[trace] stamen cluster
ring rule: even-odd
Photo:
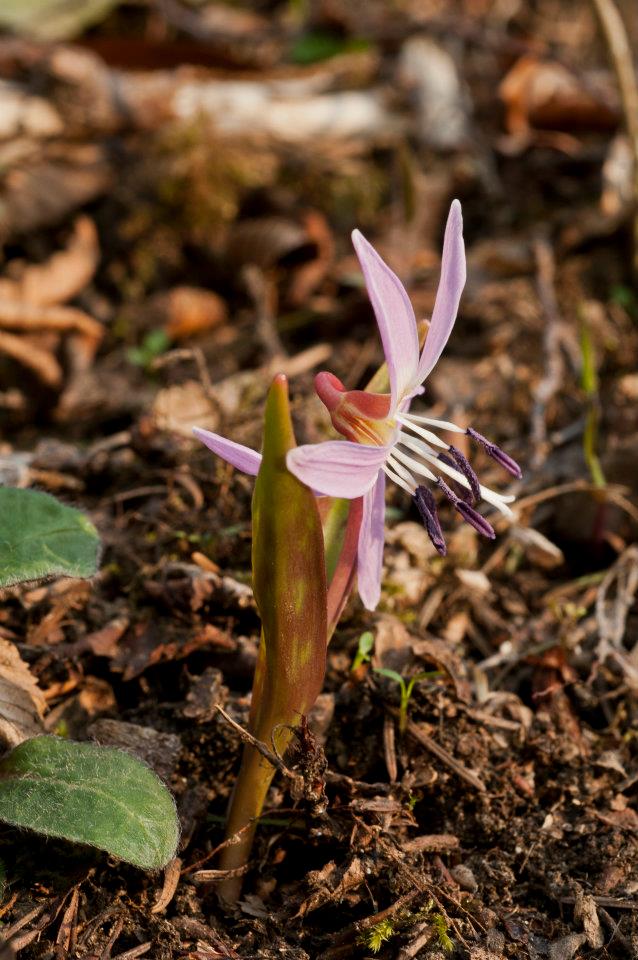
[[[514,477],[519,478],[523,475],[518,464],[495,444],[488,440],[472,428],[464,430],[453,423],[402,412],[396,418],[400,428],[384,468],[385,474],[412,496],[432,543],[441,556],[446,556],[447,550],[438,515],[436,501],[432,493],[417,477],[424,477],[434,483],[461,516],[483,536],[494,539],[495,533],[490,523],[475,509],[475,505],[482,499],[496,507],[503,515],[512,515],[507,505],[513,498],[499,494],[482,485],[465,455],[453,445],[445,442],[435,433],[420,424],[450,432],[464,433],[480,444],[490,456]],[[444,474],[452,480],[453,488],[439,474]]]

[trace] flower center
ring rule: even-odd
[[[395,433],[397,425],[396,421],[390,418],[391,398],[389,394],[380,394],[357,390],[348,391],[337,377],[327,372],[323,372],[316,375],[315,382],[317,394],[328,409],[334,428],[349,440],[368,445],[384,446],[391,441]]]

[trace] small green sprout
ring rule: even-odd
[[[595,352],[590,329],[586,321],[582,322],[580,342],[582,360],[581,385],[587,399],[586,420],[583,440],[584,454],[594,486],[598,488],[605,488],[606,482],[597,452],[598,430],[600,414],[600,406]]]
[[[448,933],[448,925],[444,915],[437,913],[432,916],[439,944],[443,951],[447,953],[452,953],[454,950],[454,944]]]
[[[374,953],[378,953],[382,947],[383,943],[389,941],[394,934],[394,930],[392,922],[386,919],[380,921],[372,927],[370,931],[363,938],[366,946]]]
[[[403,734],[407,728],[408,712],[408,707],[415,685],[422,680],[434,678],[440,676],[440,671],[423,671],[410,678],[408,682],[396,671],[386,668],[374,668],[374,672],[394,681],[398,684],[400,689],[399,730]]]
[[[144,369],[149,370],[154,360],[167,351],[171,344],[170,336],[162,329],[158,328],[149,332],[144,338],[140,346],[130,348],[127,352],[127,358],[131,363]]]
[[[370,661],[372,652],[374,645],[374,635],[369,631],[365,631],[359,638],[357,651],[351,667],[352,674],[362,665]]]

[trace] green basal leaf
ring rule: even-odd
[[[0,820],[48,836],[93,846],[134,865],[149,870],[161,868],[174,857],[179,836],[179,828],[174,801],[169,791],[152,770],[136,758],[120,750],[44,736],[24,741],[0,761]]]
[[[0,587],[31,580],[60,575],[89,579],[96,574],[100,547],[99,536],[94,526],[82,513],[61,503],[47,494],[37,491],[0,486]]]

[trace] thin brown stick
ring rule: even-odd
[[[634,214],[633,227],[634,257],[633,265],[635,274],[638,274],[638,83],[634,66],[633,55],[626,28],[622,18],[613,0],[592,0],[593,6],[600,22],[606,42],[610,59],[617,78],[626,127],[634,160]]]
[[[408,720],[406,731],[423,746],[432,753],[469,784],[476,789],[482,792],[486,792],[486,786],[473,772],[469,770],[452,756],[447,750],[438,744],[426,734],[412,721]],[[400,712],[394,708],[391,708],[391,712],[398,717]]]
[[[297,775],[288,769],[280,758],[261,741],[256,738],[247,730],[231,718],[227,712],[222,708],[220,704],[215,704],[215,708],[223,718],[238,734],[243,742],[254,748],[274,767],[285,776],[294,780],[298,779]]]

